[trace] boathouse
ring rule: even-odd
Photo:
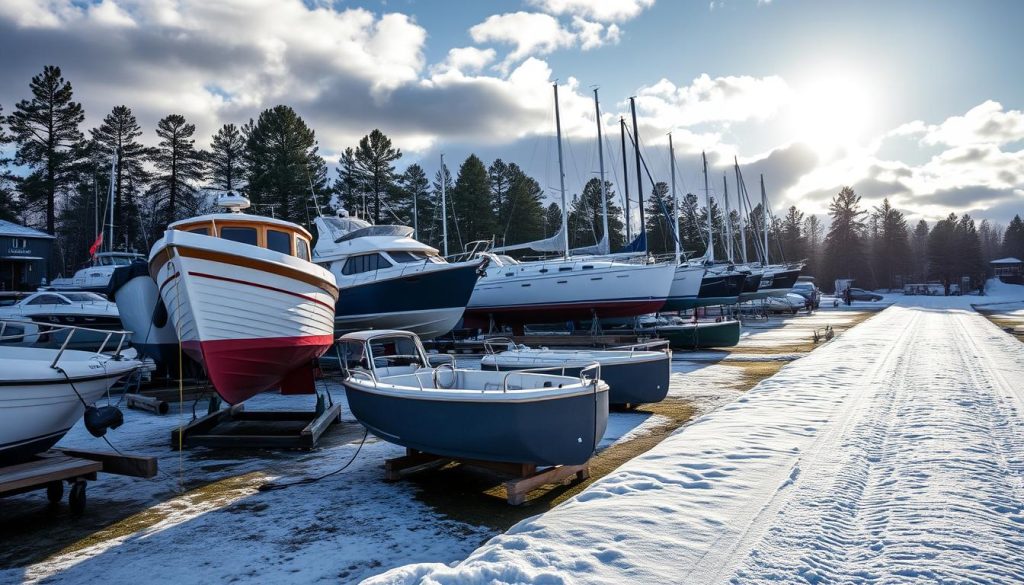
[[[1024,284],[1024,262],[1020,259],[1012,257],[1008,257],[991,261],[990,264],[994,277],[998,278],[1004,282],[1014,284]]]
[[[54,237],[41,231],[0,219],[0,291],[20,291],[35,290],[48,277],[47,270],[52,251]]]

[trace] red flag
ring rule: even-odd
[[[102,245],[103,239],[103,233],[101,232],[97,237],[94,242],[89,249],[90,257],[94,257]]]

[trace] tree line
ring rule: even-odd
[[[147,147],[140,140],[144,132],[128,105],[115,106],[96,128],[83,132],[84,112],[58,67],[47,66],[29,82],[29,97],[18,102],[7,116],[0,106],[0,150],[14,155],[0,160],[0,218],[36,226],[59,237],[55,271],[69,271],[86,259],[99,225],[114,223],[117,248],[147,251],[169,222],[214,210],[211,192],[244,191],[259,212],[309,226],[317,213],[335,213],[337,206],[376,223],[397,223],[415,227],[420,240],[443,249],[442,223],[447,220],[449,251],[460,251],[473,240],[490,240],[499,245],[526,242],[552,236],[562,227],[561,209],[555,202],[545,206],[545,194],[539,183],[515,163],[497,159],[488,164],[471,153],[453,175],[445,164],[432,176],[417,162],[398,172],[396,164],[404,155],[378,128],[341,153],[332,178],[313,131],[289,105],[278,105],[241,124],[226,123],[213,134],[208,151],[196,147],[196,127],[180,114],[168,114],[155,125],[156,147]],[[824,287],[836,277],[853,277],[863,286],[883,288],[914,280],[959,281],[960,276],[982,277],[987,261],[1002,255],[1024,257],[1024,227],[1018,215],[1006,228],[952,214],[930,227],[923,219],[911,231],[903,214],[886,200],[873,209],[863,209],[853,189],[843,188],[830,203],[828,233],[822,221],[792,206],[779,218],[756,204],[747,218],[712,199],[709,211],[692,192],[679,197],[678,232],[682,250],[689,255],[704,254],[710,212],[716,259],[726,258],[726,226],[732,227],[734,260],[739,261],[745,244],[749,261],[756,263],[764,225],[768,233],[770,261],[802,261]],[[583,248],[603,239],[601,180],[592,178],[571,198],[567,209],[570,246]],[[675,236],[671,224],[674,203],[667,184],[659,181],[647,196],[645,211],[649,250],[657,255],[673,252]],[[611,250],[627,244],[623,208],[611,182],[604,182]],[[113,193],[113,217],[109,218],[107,194]]]

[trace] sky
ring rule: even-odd
[[[635,96],[642,152],[655,181],[671,182],[668,136],[673,138],[678,192],[704,194],[700,152],[707,152],[711,195],[721,201],[724,175],[735,198],[734,156],[753,196],[760,174],[776,210],[794,204],[807,213],[825,214],[830,198],[845,184],[853,187],[869,208],[887,197],[913,221],[966,213],[1004,225],[1024,208],[1024,76],[1020,75],[1024,2],[1007,1],[587,0],[395,0],[362,2],[338,0],[3,0],[0,4],[0,103],[6,113],[29,94],[27,81],[47,64],[59,65],[86,110],[86,127],[94,127],[115,104],[132,107],[152,145],[156,121],[175,112],[197,124],[197,143],[204,147],[222,123],[241,124],[278,103],[292,106],[316,132],[322,154],[335,166],[339,153],[378,127],[405,153],[398,167],[419,162],[432,176],[442,153],[453,173],[468,154],[514,162],[538,179],[552,201],[559,198],[552,83],[558,85],[567,194],[571,197],[599,170],[593,89],[599,89],[606,175],[622,193],[623,171],[618,117],[629,119],[628,97]],[[637,197],[635,166],[629,153],[630,195]]]

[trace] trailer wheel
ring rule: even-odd
[[[50,503],[57,504],[62,500],[64,490],[62,481],[55,481],[47,484],[47,497]]]
[[[77,516],[81,515],[84,511],[86,506],[86,480],[79,480],[72,484],[69,496],[69,504],[72,515]]]

